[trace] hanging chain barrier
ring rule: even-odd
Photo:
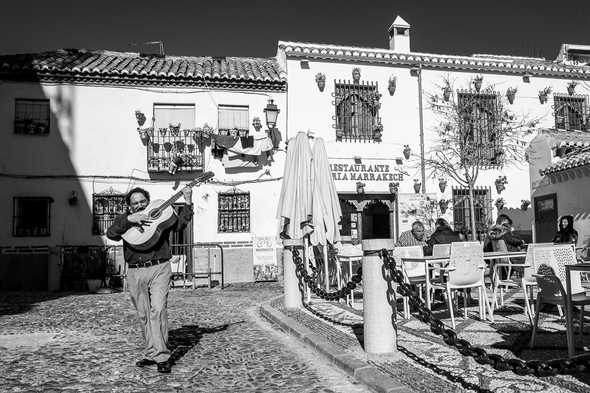
[[[444,342],[450,346],[454,346],[462,355],[472,357],[478,364],[487,364],[499,371],[512,371],[519,375],[535,375],[539,377],[550,376],[561,374],[570,374],[590,370],[590,354],[582,354],[569,358],[563,358],[544,361],[535,360],[525,361],[513,358],[508,359],[498,354],[489,354],[483,347],[474,346],[466,340],[458,338],[457,333],[453,330],[445,327],[442,321],[434,316],[417,294],[410,284],[405,282],[402,271],[396,268],[396,262],[393,256],[385,248],[377,252],[381,255],[384,264],[390,271],[392,279],[398,286],[397,290],[401,295],[409,298],[410,305],[418,309],[417,319],[430,325],[430,329],[433,333],[442,337]]]
[[[296,266],[296,271],[300,281],[303,281],[310,289],[313,293],[322,299],[332,301],[346,298],[357,286],[362,281],[362,267],[359,267],[356,273],[352,276],[350,281],[341,289],[334,291],[327,291],[319,287],[317,283],[318,275],[317,267],[310,264],[310,268],[312,272],[311,276],[306,270],[305,265],[297,249],[293,248],[292,250],[293,256],[293,260]]]

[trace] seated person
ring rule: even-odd
[[[425,230],[424,224],[420,221],[415,221],[412,225],[412,229],[401,233],[397,242],[395,245],[397,247],[414,246],[418,245],[421,246],[425,246],[428,238],[431,236],[430,231]]]
[[[565,215],[559,219],[558,230],[553,240],[554,243],[570,243],[577,244],[578,236],[578,232],[574,229],[573,224],[573,216],[569,215]]]
[[[432,254],[433,246],[436,244],[449,244],[453,242],[458,242],[462,240],[458,233],[453,230],[445,219],[441,218],[438,218],[435,223],[435,230],[427,241],[424,247],[424,256],[431,256]]]
[[[504,240],[508,251],[520,251],[525,246],[525,242],[513,233],[512,225],[513,223],[509,216],[502,214],[498,216],[495,225],[491,226],[488,231],[488,235],[484,243],[484,252],[494,251],[493,241]]]

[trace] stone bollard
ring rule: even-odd
[[[293,254],[290,247],[298,247],[301,257],[303,258],[303,239],[284,239],[283,244],[284,248],[283,253],[284,285],[284,304],[286,309],[297,309],[302,307],[301,298],[302,294],[299,288],[299,281],[296,274],[296,267],[293,258]]]
[[[361,241],[364,254],[362,264],[363,300],[364,335],[364,350],[369,354],[392,354],[397,352],[397,338],[392,319],[396,305],[391,305],[388,300],[388,283],[384,277],[383,262],[378,252],[382,249],[392,250],[394,246],[393,239],[371,239]],[[386,271],[388,277],[390,272]]]

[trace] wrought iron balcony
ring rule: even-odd
[[[198,171],[203,169],[203,158],[204,136],[202,130],[192,129],[166,128],[160,128],[157,130],[148,129],[149,140],[147,144],[147,163],[148,171],[153,172],[161,172],[168,171],[173,162],[178,166],[177,171]]]

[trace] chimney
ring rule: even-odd
[[[389,35],[389,49],[396,52],[403,53],[410,53],[410,26],[402,17],[398,15],[390,27],[388,31]]]

